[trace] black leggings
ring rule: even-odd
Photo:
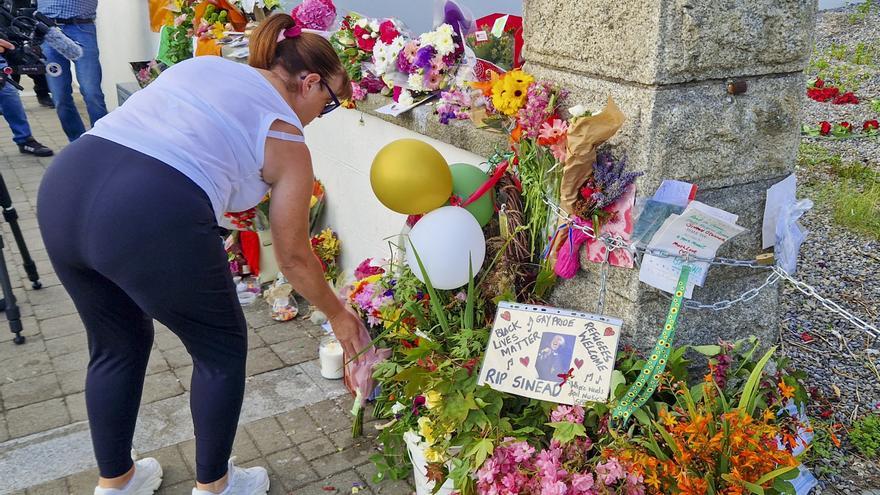
[[[170,166],[131,149],[103,139],[86,135],[70,144],[54,161],[44,176],[38,195],[38,220],[46,248],[59,279],[71,297],[86,328],[90,356],[85,393],[94,450],[101,476],[111,478],[125,474],[132,466],[130,451],[148,361],[153,341],[153,317],[168,327],[180,338],[194,361],[191,388],[191,405],[196,441],[197,481],[207,484],[225,475],[243,398],[247,347],[247,331],[209,198],[196,184]]]

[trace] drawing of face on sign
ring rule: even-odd
[[[570,368],[576,339],[573,335],[566,335],[549,332],[545,332],[542,337],[541,343],[535,361],[535,365],[540,379],[548,381],[558,382],[560,379],[558,375],[566,373]]]

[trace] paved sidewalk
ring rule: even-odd
[[[52,271],[40,237],[34,211],[39,180],[52,158],[42,159],[20,154],[5,123],[0,124],[0,169],[7,184],[28,247],[36,263],[44,288],[34,291],[21,266],[21,260],[7,224],[3,224],[4,253],[20,308],[27,343],[15,346],[4,313],[0,314],[0,494],[91,494],[97,477],[88,432],[83,394],[87,352],[85,332],[69,298]],[[371,436],[354,442],[350,437],[350,399],[340,382],[321,379],[316,361],[318,342],[323,330],[303,320],[281,323],[270,320],[268,307],[261,302],[246,310],[249,327],[249,348],[246,397],[233,454],[242,466],[261,465],[270,469],[273,494],[289,493],[304,494],[349,493],[355,484],[365,487],[359,493],[407,494],[413,490],[404,482],[372,484],[374,470],[368,458],[377,451]],[[158,458],[166,472],[161,494],[189,493],[194,479],[194,443],[188,403],[192,362],[180,341],[169,330],[158,324],[135,439],[135,450]],[[23,97],[35,137],[58,152],[67,142],[53,110],[39,108],[33,95]],[[366,435],[376,434],[371,422],[364,427]]]

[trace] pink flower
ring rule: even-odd
[[[643,477],[635,473],[628,473],[626,477],[626,481],[624,487],[624,495],[645,495],[645,489],[643,483]]]
[[[414,58],[419,49],[419,44],[417,40],[413,40],[404,45],[403,53],[407,59],[411,62]]]
[[[607,487],[612,485],[618,481],[624,479],[626,475],[625,471],[616,458],[612,457],[605,464],[601,463],[597,465],[595,470],[597,475]]]
[[[336,17],[336,10],[335,6],[331,0],[303,0],[302,4],[295,7],[290,15],[297,21],[297,24],[304,28],[326,31],[331,27]]]
[[[549,145],[554,144],[561,140],[567,134],[567,123],[560,119],[554,119],[549,122],[544,122],[541,126],[539,133],[539,144],[544,145]]]
[[[355,101],[363,101],[367,95],[367,90],[355,82],[351,82],[352,92],[352,99]]]
[[[582,424],[584,420],[584,415],[585,413],[583,407],[576,405],[572,406],[560,405],[551,413],[551,421],[556,422],[568,422]]]
[[[549,482],[542,482],[541,487],[541,495],[567,495],[568,489],[565,483],[561,481],[553,481]]]
[[[593,475],[589,473],[587,474],[582,474],[576,473],[572,475],[571,485],[573,490],[575,494],[585,493],[589,491],[594,485],[595,481]]]
[[[379,274],[383,274],[386,272],[383,268],[376,266],[372,266],[373,258],[366,258],[355,270],[354,275],[357,280],[361,280],[370,276]]]
[[[527,442],[522,441],[513,444],[509,446],[514,463],[521,463],[531,458],[535,451],[534,447],[530,446]]]
[[[567,156],[567,135],[561,139],[557,142],[551,145],[550,148],[551,152],[556,160],[560,163],[565,161]]]
[[[438,73],[435,72],[430,74],[427,78],[425,82],[428,89],[434,90],[439,89],[441,82],[442,84],[443,77]]]

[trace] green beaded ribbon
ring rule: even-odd
[[[625,425],[633,413],[642,407],[650,398],[658,387],[661,376],[665,369],[675,335],[677,320],[681,307],[691,268],[686,263],[682,269],[667,317],[665,325],[648,361],[639,375],[636,381],[629,389],[612,412],[612,419]]]

